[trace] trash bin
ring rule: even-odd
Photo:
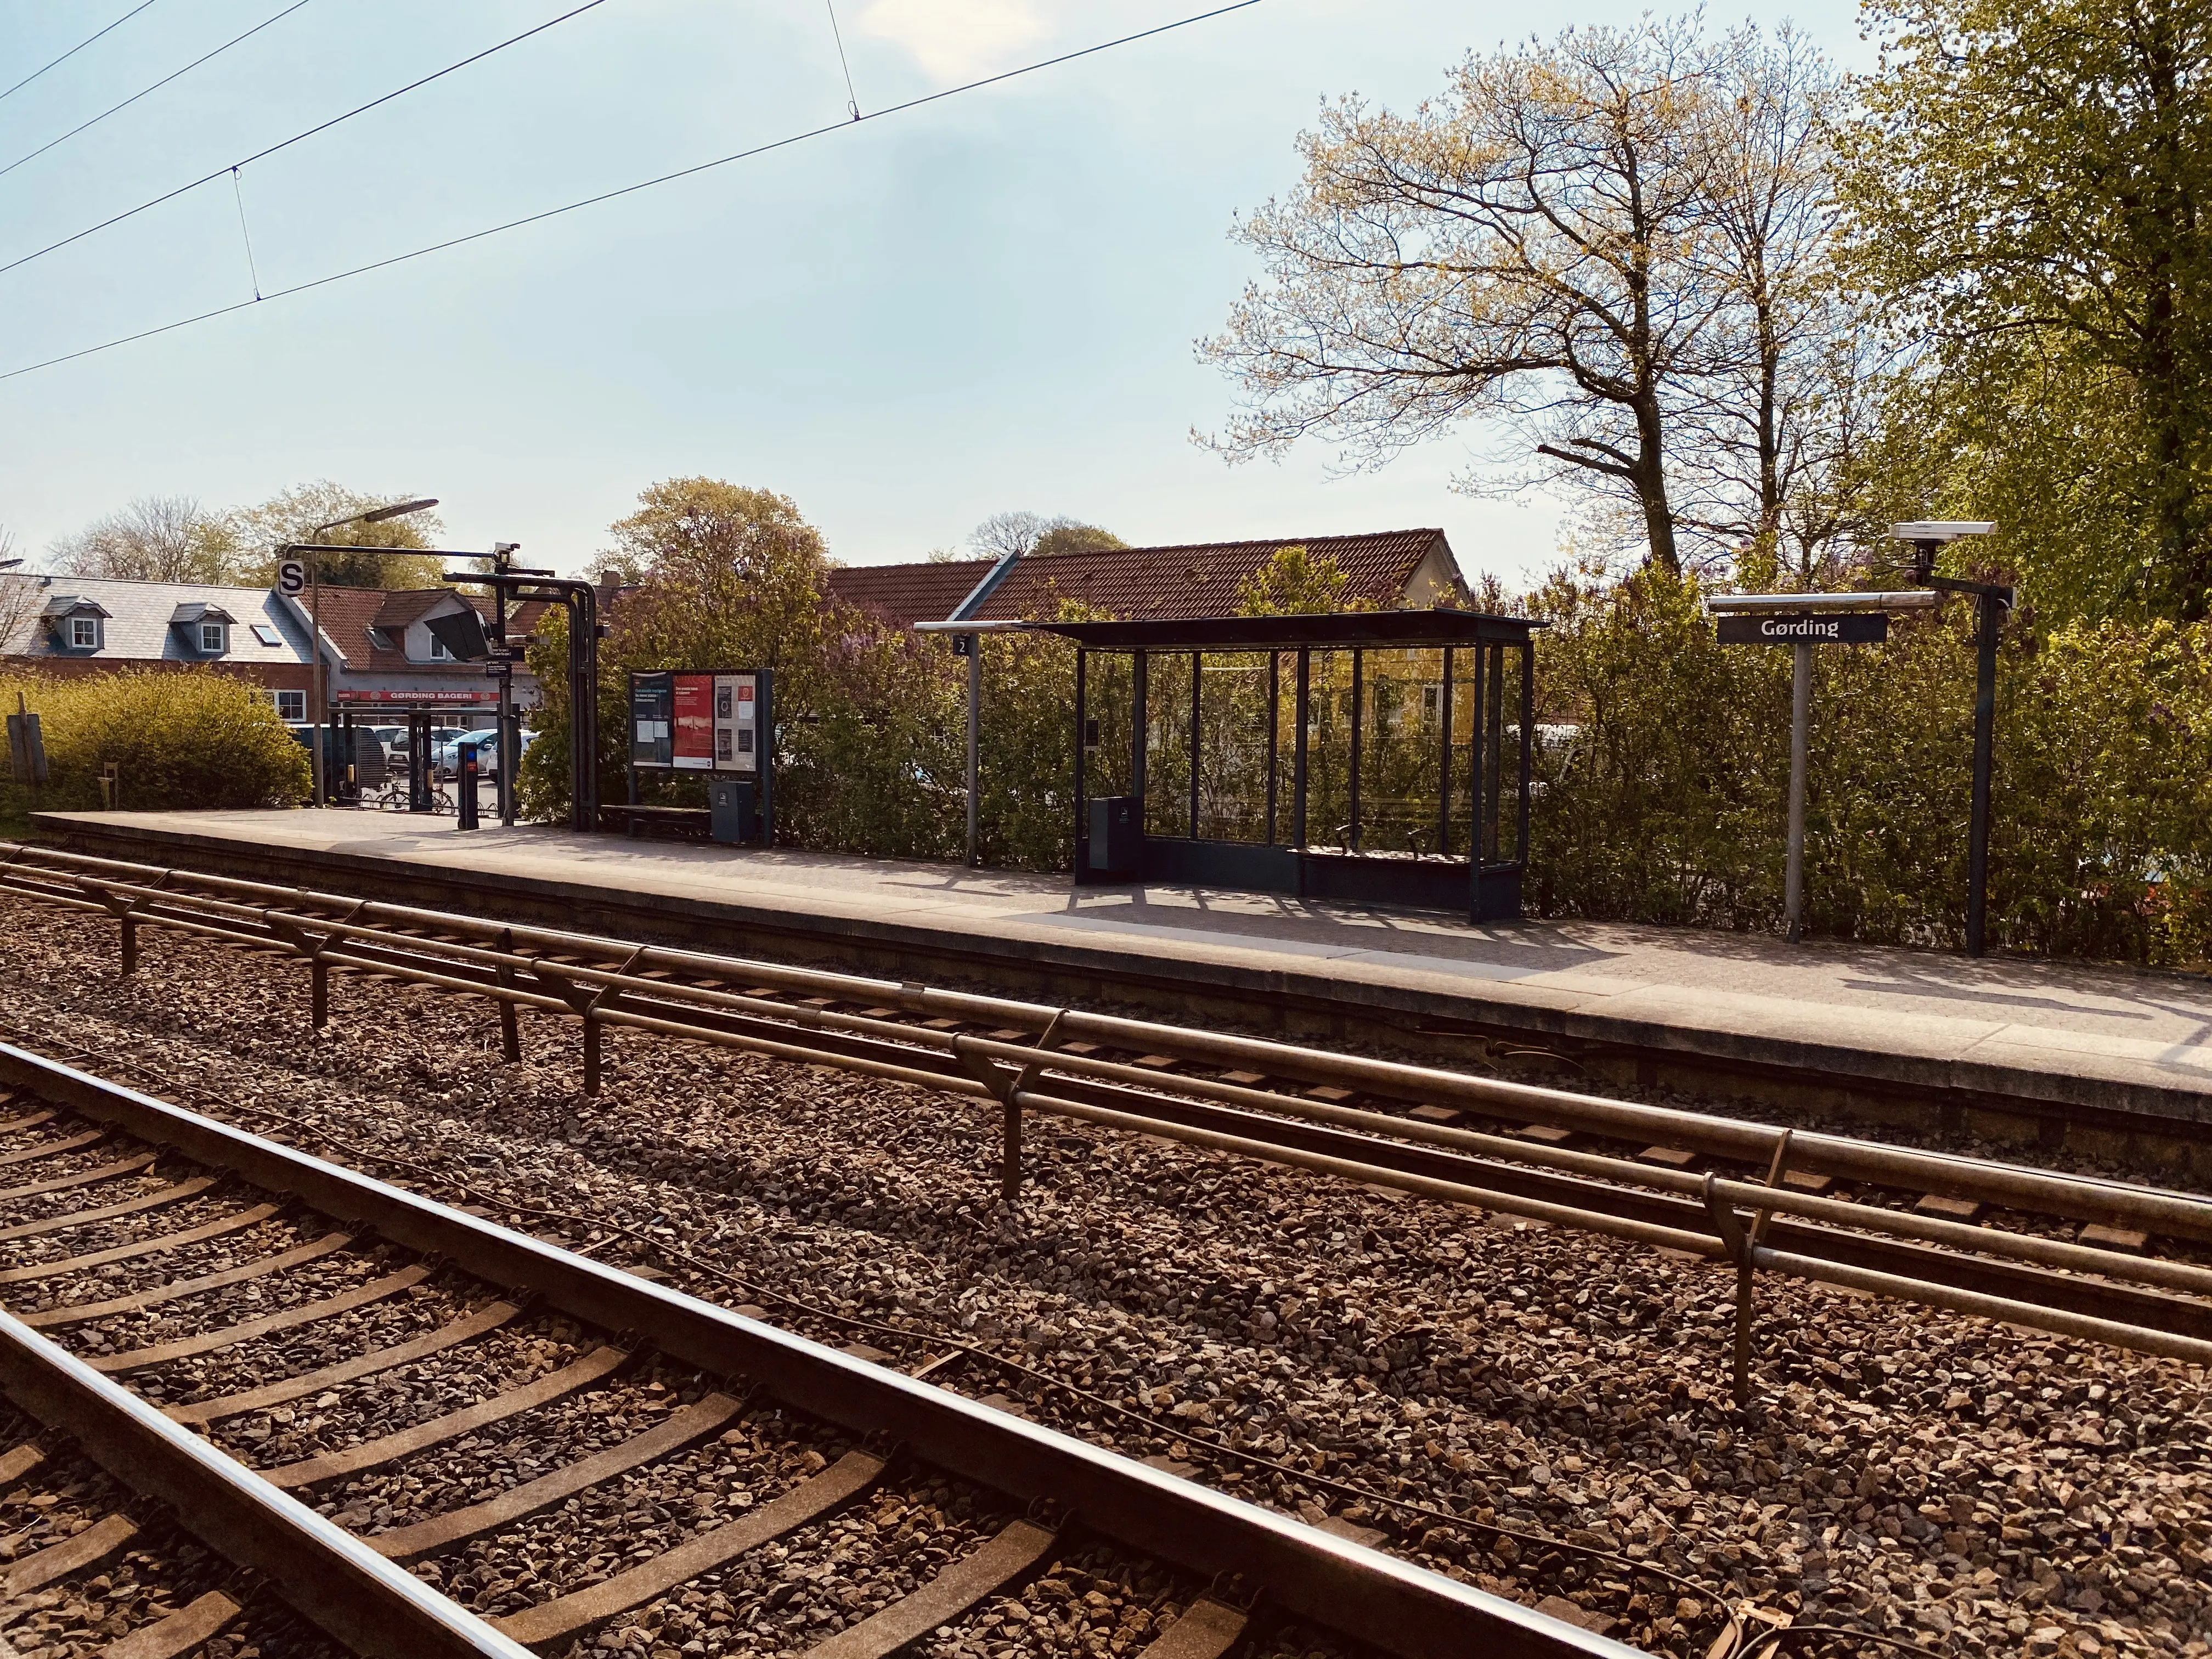
[[[758,838],[755,783],[747,780],[716,778],[709,781],[709,825],[711,840],[721,844],[746,844]]]
[[[1090,802],[1089,866],[1093,872],[1115,878],[1135,878],[1140,872],[1141,797],[1096,797]]]

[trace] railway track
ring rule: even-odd
[[[991,997],[629,943],[20,846],[0,846],[0,890],[116,919],[122,973],[137,972],[139,930],[161,927],[303,962],[307,1022],[326,1022],[333,974],[380,976],[485,998],[497,1007],[506,1059],[520,1059],[520,1019],[550,1017],[580,1027],[584,1091],[599,1091],[608,1031],[626,1029],[823,1065],[977,1098],[999,1109],[1001,1197],[1019,1197],[1025,1135],[1041,1121],[1143,1133],[1443,1200],[1597,1232],[1736,1267],[1736,1394],[1747,1400],[1758,1275],[1777,1273],[2204,1364],[2212,1355],[2212,1200],[2178,1192],[1643,1105],[1531,1085]]]
[[[859,1352],[841,1352],[11,1046],[0,1053],[0,1386],[47,1431],[0,1446],[0,1489],[73,1458],[99,1464],[109,1483],[80,1478],[66,1533],[0,1565],[17,1600],[48,1585],[173,1578],[99,1627],[118,1659],[184,1654],[278,1595],[345,1650],[399,1658],[563,1652],[610,1623],[657,1608],[653,1641],[689,1652],[792,1650],[871,1659],[941,1631],[981,1650],[1076,1651],[1103,1620],[1121,1650],[1163,1659],[1212,1659],[1284,1620],[1336,1653],[1598,1656],[1633,1650],[1368,1547],[1057,1433]],[[164,1524],[218,1555],[170,1568],[140,1547]]]

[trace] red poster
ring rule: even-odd
[[[705,673],[678,673],[674,676],[674,720],[672,765],[684,769],[711,769],[714,765],[714,676]]]

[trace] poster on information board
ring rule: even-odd
[[[713,704],[714,675],[678,672],[674,677],[674,728],[672,761],[675,769],[703,771],[715,769]]]
[[[757,771],[757,716],[759,710],[757,676],[750,672],[714,676],[714,742],[715,770],[750,775]]]

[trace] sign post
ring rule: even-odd
[[[1908,591],[1892,593],[1742,596],[1708,600],[1707,610],[1717,616],[1717,636],[1718,643],[1788,646],[1794,651],[1784,915],[1786,938],[1796,943],[1803,931],[1804,826],[1813,670],[1812,651],[1815,643],[1868,644],[1887,641],[1889,611],[1932,608],[1940,597],[1933,592]],[[1845,606],[1851,609],[1811,610],[1811,606]]]

